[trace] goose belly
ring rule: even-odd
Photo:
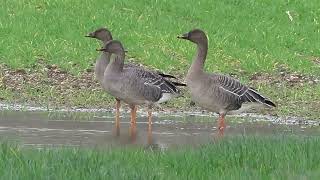
[[[108,91],[106,92],[113,96],[119,99],[121,99],[120,97],[124,96],[123,95],[123,93],[121,92],[119,88],[118,89],[115,83],[113,83],[111,87],[111,85],[109,85],[109,83],[104,82],[103,86],[104,90]]]
[[[134,84],[132,84],[132,81],[123,81],[125,82],[117,81],[105,81],[104,84],[104,89],[111,95],[124,102],[128,104],[142,105],[143,104],[150,104],[150,102],[145,100],[141,95],[141,92],[137,91],[137,88],[134,87]]]
[[[197,94],[199,95],[192,95],[192,100],[201,107],[209,111],[214,112],[218,112],[216,113],[220,112],[221,108],[220,106],[219,106],[210,99],[210,97],[205,96],[201,95]]]
[[[190,91],[191,93],[191,97],[194,102],[201,107],[209,111],[214,112],[220,112],[222,108],[221,109],[221,104],[220,104],[218,99],[214,95],[214,90],[207,87],[204,87],[200,85],[196,85],[198,86],[189,86]]]

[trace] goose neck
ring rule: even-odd
[[[195,56],[192,64],[189,70],[189,74],[192,73],[199,72],[203,72],[205,60],[207,55],[208,45],[207,41],[200,43],[197,44],[197,52]]]
[[[125,54],[124,52],[120,52],[116,54],[114,54],[114,59],[110,64],[108,67],[111,67],[109,68],[113,70],[111,71],[119,72],[123,70],[124,62]]]
[[[95,66],[95,73],[99,81],[100,80],[103,78],[104,72],[108,65],[110,61],[110,58],[111,54],[106,52],[102,52],[100,56],[97,60]]]

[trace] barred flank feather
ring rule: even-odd
[[[216,74],[212,74],[211,76],[225,93],[224,92],[224,96],[232,96],[237,99],[240,104],[248,102],[256,103],[260,103],[265,105],[269,107],[276,107],[276,105],[272,102],[257,92],[257,91],[242,84],[237,80],[231,77],[226,76],[224,75]]]
[[[243,97],[242,95],[242,101],[245,102],[258,102],[266,105],[270,107],[276,107],[276,105],[274,103],[267,99],[263,96],[261,95],[256,91],[250,88],[244,95]]]

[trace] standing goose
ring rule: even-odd
[[[107,52],[102,52],[98,58],[97,58],[95,66],[95,75],[99,83],[102,85],[104,77],[104,72],[110,61],[110,59],[111,53]],[[100,28],[96,30],[87,34],[85,37],[94,38],[100,40],[103,46],[109,41],[113,39],[111,32],[106,28]],[[120,114],[120,110],[119,110],[121,105],[120,103],[120,99],[116,99],[116,125],[117,133],[119,133]],[[130,64],[124,64],[124,68],[140,68],[142,67],[132,64],[128,63]],[[174,76],[158,72],[159,75],[166,78],[172,78],[176,79]],[[179,86],[186,86],[185,84],[177,82],[172,82],[174,85]]]
[[[213,73],[208,73],[204,71],[204,64],[206,59],[208,47],[208,42],[206,34],[202,30],[198,29],[193,30],[178,37],[178,38],[183,39],[189,40],[197,45],[197,52],[192,64],[189,69],[186,78],[186,83],[189,88],[191,92],[192,99],[203,108],[210,111],[219,113],[219,130],[222,135],[225,128],[224,118],[226,114],[230,111],[232,111],[240,109],[243,103],[256,103],[265,105],[267,107],[276,107],[276,105],[253,89],[240,83],[239,81],[231,77],[225,75]]]
[[[98,58],[97,58],[95,66],[95,74],[97,79],[101,84],[103,80],[103,76],[105,69],[109,63],[110,61],[110,53],[106,52],[102,52]],[[85,37],[94,38],[100,40],[103,47],[108,41],[113,40],[113,38],[111,32],[106,28],[100,28],[96,30],[87,34]],[[176,77],[172,76],[173,75],[165,74],[160,72],[156,72],[160,75],[166,78],[172,78],[176,79]],[[124,68],[128,68],[132,67],[135,68],[139,68],[140,66],[130,63],[124,65]],[[186,85],[178,82],[174,82],[176,85],[184,86]]]
[[[101,53],[99,57],[96,59],[95,70],[95,75],[99,83],[102,84],[103,79],[103,75],[106,68],[110,61],[110,53]],[[95,31],[88,33],[89,34],[84,37],[94,38],[97,39],[101,41],[102,46],[108,42],[108,41],[113,39],[111,33],[108,29],[104,28],[100,28]]]
[[[151,126],[152,108],[154,104],[165,102],[171,99],[180,95],[180,91],[179,91],[174,83],[166,79],[160,75],[151,71],[146,70],[142,68],[124,68],[124,64],[125,52],[122,45],[120,41],[115,40],[111,40],[101,49],[99,51],[107,52],[112,54],[112,60],[105,70],[103,80],[103,88],[112,95],[118,99],[130,105],[131,111],[131,123],[136,124],[136,106],[139,105],[143,105],[143,104],[148,106],[148,116],[149,130]]]

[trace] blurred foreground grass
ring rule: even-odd
[[[5,143],[0,144],[0,179],[7,179],[110,179],[318,179],[320,176],[320,154],[317,152],[320,147],[320,141],[319,137],[301,137],[295,136],[261,137],[257,136],[255,137],[227,137],[214,143],[195,148],[187,147],[179,149],[170,149],[166,151],[161,151],[131,147],[123,149],[117,148],[98,149],[78,148],[61,148],[27,149]]]

